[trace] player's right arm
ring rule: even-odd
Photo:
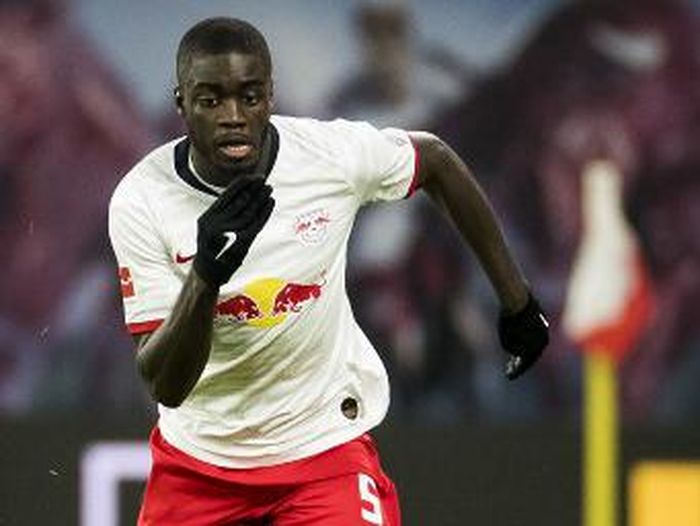
[[[155,331],[135,336],[138,346],[136,360],[139,371],[151,394],[156,401],[168,407],[177,407],[182,403],[197,382],[208,360],[211,345],[214,310],[218,296],[218,288],[206,283],[193,268],[188,275],[171,313]]]
[[[211,348],[214,312],[220,286],[227,282],[242,262],[251,244],[270,216],[274,205],[270,188],[260,179],[239,178],[229,186],[198,220],[197,253],[190,271],[162,323],[155,331],[137,335],[137,362],[139,371],[156,401],[170,407],[177,407],[185,400],[204,370]],[[141,245],[144,255],[139,255],[141,251],[129,250],[128,243],[117,242],[124,236],[111,235],[118,259],[122,256],[140,257],[142,266],[158,267],[152,252],[149,259],[149,247]],[[128,235],[146,237],[141,240],[155,242],[155,237],[148,237],[132,228]],[[119,217],[110,218],[110,222],[120,224]],[[150,296],[158,296],[158,290],[153,290]]]

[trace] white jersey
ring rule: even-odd
[[[278,464],[310,456],[353,439],[379,424],[386,413],[389,401],[388,377],[380,358],[355,321],[345,288],[346,249],[355,215],[366,201],[399,199],[411,194],[416,182],[417,155],[406,132],[396,129],[377,130],[369,124],[339,120],[330,122],[275,116],[271,120],[278,143],[277,154],[267,179],[276,203],[270,218],[253,243],[242,265],[219,291],[210,356],[197,384],[178,408],[159,407],[159,428],[167,441],[195,458],[224,467],[244,468]],[[193,173],[187,162],[189,145],[185,138],[158,147],[135,166],[120,182],[111,200],[109,218],[110,238],[119,264],[127,327],[134,334],[155,330],[170,313],[191,266],[196,247],[197,219],[217,198]],[[340,406],[349,402],[358,406],[356,418],[346,417]]]

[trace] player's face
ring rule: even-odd
[[[184,82],[180,88],[182,97],[179,108],[185,122],[191,142],[194,148],[195,166],[220,183],[227,183],[233,176],[252,170],[259,158],[264,131],[269,119],[272,106],[272,84],[270,73],[263,60],[255,54],[233,52],[224,54],[194,56]]]

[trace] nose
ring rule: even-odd
[[[225,127],[241,127],[246,125],[246,117],[241,103],[233,97],[225,98],[221,105],[221,109],[218,120],[218,124]]]

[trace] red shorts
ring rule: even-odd
[[[151,436],[151,450],[153,461],[138,522],[139,526],[227,526],[231,525],[288,526],[314,525],[333,526],[365,526],[370,525],[401,526],[398,499],[394,485],[381,468],[377,451],[372,439],[368,434],[315,456],[275,466],[247,469],[232,469],[219,467],[194,459],[166,442],[156,426]]]

